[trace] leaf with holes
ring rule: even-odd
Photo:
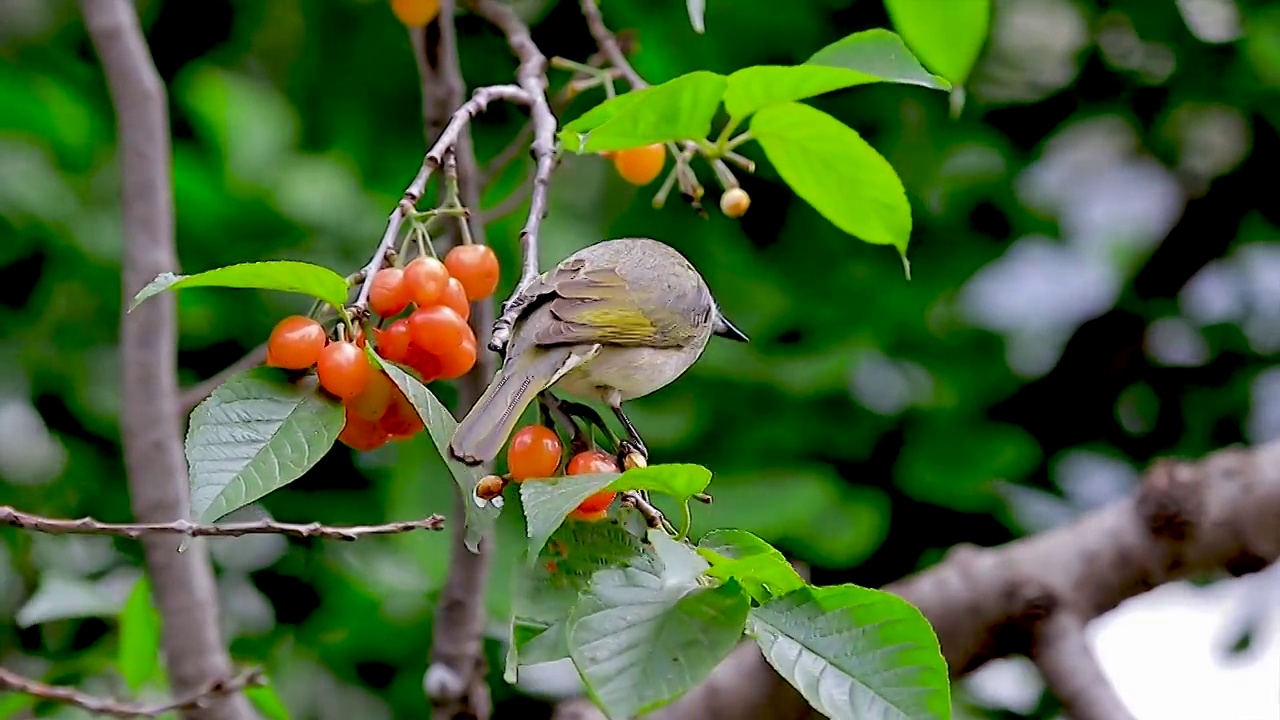
[[[798,690],[817,711],[834,720],[947,720],[951,716],[948,671],[932,627],[916,608],[893,594],[851,585],[828,587],[804,587],[751,610],[746,629],[756,640],[769,663]]]
[[[142,302],[164,291],[193,287],[213,287],[273,290],[305,294],[317,298],[337,307],[345,305],[349,285],[344,277],[325,267],[299,261],[265,261],[232,265],[192,275],[177,275],[173,273],[162,273],[135,295],[129,309],[135,308]]]
[[[601,491],[621,492],[631,490],[645,490],[667,494],[681,502],[686,502],[692,495],[702,492],[707,486],[711,477],[710,471],[700,466],[689,464],[662,464],[629,470],[623,473],[606,473],[573,475],[537,480],[530,480],[520,483],[520,494],[526,518],[527,531],[530,542],[528,551],[530,558],[535,557],[552,533],[564,522],[565,518],[587,498]]]
[[[256,368],[238,374],[219,387],[193,411],[184,446],[190,474],[192,515],[200,522],[211,522],[297,479],[318,462],[333,445],[346,422],[342,404],[318,391],[313,376],[292,384],[284,371],[270,368]]]
[[[901,181],[890,164],[855,131],[824,112],[800,103],[786,103],[765,108],[752,117],[751,130],[779,174],[796,193],[840,229],[869,243],[895,246],[904,258],[911,231],[911,211]]]
[[[781,553],[766,542],[753,534],[742,530],[724,529],[710,532],[699,542],[697,550],[711,565],[707,575],[723,580],[732,579],[740,583],[753,599],[762,603],[806,586],[804,581]]]
[[[727,77],[708,71],[695,71],[654,86],[629,92],[606,101],[563,127],[559,136],[567,151],[595,152],[627,149],[657,143],[690,139],[703,139],[708,135],[727,83]]]
[[[711,588],[698,581],[707,564],[692,549],[655,530],[648,534],[657,556],[645,556],[629,567],[597,571],[569,617],[567,637],[570,655],[592,698],[611,720],[625,720],[667,704],[704,680],[740,641],[750,602],[740,587],[733,581]]]
[[[136,694],[147,682],[156,676],[159,666],[161,621],[159,614],[152,604],[150,584],[144,575],[139,579],[124,606],[119,618],[119,642],[117,658],[118,668],[130,690]]]
[[[452,476],[462,496],[466,534],[465,543],[472,552],[478,552],[479,543],[482,538],[490,533],[500,512],[499,505],[475,497],[475,485],[487,473],[479,467],[468,466],[454,459],[447,448],[457,427],[457,421],[450,412],[427,387],[396,365],[377,356],[372,350],[367,350],[369,356],[384,369],[388,376],[406,397],[418,413],[436,449]]]

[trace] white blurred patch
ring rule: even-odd
[[[1117,10],[1105,14],[1097,23],[1096,39],[1103,56],[1111,66],[1136,73],[1145,82],[1155,84],[1164,83],[1176,68],[1176,57],[1168,47],[1162,44],[1144,41],[1138,34],[1129,17]]]
[[[275,627],[276,619],[273,607],[267,597],[243,574],[227,574],[220,577],[217,586],[220,606],[223,618],[223,632],[225,640],[229,642],[240,637],[266,635]]]
[[[878,351],[872,350],[861,353],[855,360],[850,380],[851,392],[864,407],[880,415],[894,416],[914,405],[925,404],[932,400],[934,393],[934,380],[927,370],[913,362],[889,358]]]
[[[238,537],[209,537],[205,539],[212,558],[222,568],[241,573],[247,573],[263,569],[275,563],[287,551],[288,541],[284,536],[273,534],[251,534]],[[253,522],[272,519],[270,515],[261,505],[252,504],[237,509],[220,519],[218,524]]]
[[[1203,186],[1213,179],[1231,171],[1243,161],[1249,152],[1252,140],[1248,121],[1240,111],[1233,107],[1219,104],[1183,103],[1171,113],[1165,130],[1172,138],[1177,148],[1179,172]]]
[[[977,702],[987,708],[1001,709],[1024,715],[1030,715],[1038,705],[1044,686],[1042,678],[1032,662],[1024,657],[1008,657],[989,662],[963,680],[965,691]]]
[[[1084,512],[1098,508],[1116,501],[1132,493],[1139,483],[1139,474],[1128,464],[1116,458],[1090,451],[1077,449],[1069,451],[1060,457],[1053,471],[1055,482],[1063,491],[1068,500],[1077,511]]]
[[[1070,84],[1079,71],[1081,52],[1088,46],[1090,39],[1086,20],[1077,4],[1068,0],[1000,0],[996,6],[987,50],[971,84],[974,94],[987,102],[1034,102]]]
[[[1254,351],[1264,355],[1280,351],[1280,244],[1268,242],[1255,242],[1238,247],[1230,256],[1213,261],[1200,270],[1183,288],[1178,298],[1183,314],[1199,324],[1232,323],[1240,326]]]
[[[25,397],[11,397],[0,398],[0,479],[15,485],[39,485],[47,483],[59,476],[65,467],[68,459],[67,451],[60,441],[50,433],[38,411]]]
[[[1165,317],[1152,322],[1147,329],[1145,337],[1145,348],[1148,355],[1163,366],[1193,367],[1202,365],[1208,361],[1210,354],[1209,346],[1199,329],[1182,317]]]
[[[1177,7],[1188,28],[1195,37],[1203,42],[1216,44],[1231,42],[1240,38],[1243,34],[1241,14],[1235,0],[1176,0]]]
[[[1251,404],[1250,411],[1246,424],[1247,439],[1252,444],[1257,445],[1280,439],[1280,366],[1259,373],[1254,379],[1251,385]]]

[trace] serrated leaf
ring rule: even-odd
[[[650,534],[656,545],[657,557],[625,568],[598,571],[568,618],[568,642],[570,655],[593,699],[611,720],[625,720],[665,705],[701,682],[733,649],[741,637],[750,603],[740,587],[733,581],[712,589],[698,582],[698,574],[689,570],[706,564],[693,550],[659,533]]]
[[[626,149],[662,142],[705,138],[710,133],[712,121],[718,109],[727,84],[727,77],[708,71],[695,71],[654,86],[629,92],[606,101],[563,127],[558,135],[566,150],[580,152],[595,152]]]
[[[135,694],[150,680],[155,676],[159,668],[161,632],[161,617],[152,604],[150,584],[144,575],[139,579],[124,606],[119,618],[119,643],[117,659],[118,668],[127,685]]]
[[[932,627],[916,608],[895,595],[852,585],[829,587],[804,587],[752,610],[747,623],[748,633],[754,636],[769,663],[798,690],[817,711],[834,720],[947,720],[951,716],[948,671]]]
[[[762,603],[804,587],[805,582],[781,553],[766,542],[753,534],[742,530],[725,529],[710,532],[698,543],[697,552],[710,562],[709,576],[724,580],[732,579],[740,583],[752,598]]]
[[[687,10],[689,15],[692,28],[697,33],[702,35],[705,31],[705,0],[686,0]]]
[[[200,522],[213,522],[232,511],[257,500],[300,477],[329,451],[345,423],[343,405],[319,392],[312,377],[292,384],[282,370],[262,367],[240,373],[213,391],[192,413],[184,447],[190,471],[192,515]]]
[[[682,502],[705,489],[711,478],[710,471],[700,466],[689,464],[663,464],[629,470],[623,473],[606,473],[575,475],[535,480],[531,479],[520,483],[520,494],[525,514],[527,531],[530,542],[528,553],[533,558],[556,529],[574,509],[590,496],[602,491],[622,492],[629,490],[645,490],[667,494]]]
[[[565,623],[580,594],[588,585],[593,573],[603,568],[627,566],[646,552],[641,539],[613,522],[568,523],[558,528],[540,552],[534,563],[517,563],[514,569],[515,576],[512,586],[512,644],[508,652],[505,676],[513,684],[517,678],[517,667],[553,661],[569,657]]]
[[[946,90],[950,87],[946,81],[931,74],[917,62],[898,36],[888,30],[874,29],[855,33],[820,50],[803,64],[794,66],[754,66],[741,69],[729,75],[723,100],[728,113],[735,119],[743,119],[764,107],[803,99],[846,88],[870,83],[887,82],[916,85],[928,88]]]
[[[290,715],[287,708],[271,685],[264,685],[245,688],[244,694],[259,712],[268,720],[290,720]]]
[[[491,532],[500,513],[500,507],[490,502],[481,500],[475,496],[475,487],[479,480],[487,474],[483,469],[466,465],[454,459],[448,450],[449,443],[457,427],[457,421],[446,407],[420,382],[394,364],[381,358],[369,350],[369,354],[384,369],[388,376],[406,397],[418,413],[432,442],[454,480],[463,499],[465,531],[465,544],[473,552],[478,552],[480,540]]]
[[[966,81],[987,39],[991,12],[990,0],[949,0],[945,2],[931,2],[927,0],[885,0],[885,5],[893,25],[906,43],[926,65],[956,85],[961,85]]]
[[[193,287],[253,288],[306,294],[339,307],[345,305],[349,285],[344,277],[325,267],[299,261],[265,261],[232,265],[192,275],[177,275],[173,273],[162,273],[135,295],[129,309],[135,308],[142,302],[164,291]]]
[[[793,191],[840,229],[869,243],[895,246],[904,257],[911,232],[911,211],[901,181],[890,164],[855,131],[824,112],[800,103],[787,103],[761,109],[752,119],[751,130],[779,174]]]

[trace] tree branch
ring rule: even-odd
[[[549,106],[546,94],[548,83],[546,74],[547,60],[533,41],[528,27],[519,17],[513,8],[496,0],[473,0],[474,11],[501,29],[519,62],[516,74],[518,83],[529,97],[533,137],[531,151],[536,161],[528,219],[520,234],[522,261],[520,278],[494,326],[488,348],[499,353],[504,352],[520,308],[519,297],[539,274],[539,232],[541,223],[547,212],[550,177],[555,166],[555,137],[557,122]]]
[[[10,506],[0,506],[0,525],[55,535],[79,534],[112,536],[139,539],[149,535],[179,535],[187,537],[238,537],[246,535],[275,534],[303,538],[315,538],[351,541],[367,536],[397,534],[419,530],[441,530],[444,526],[444,518],[438,514],[422,519],[373,525],[329,526],[318,523],[284,523],[271,520],[218,524],[197,524],[185,519],[164,523],[138,523],[128,524],[106,523],[87,517],[76,519],[54,519],[20,511]]]
[[[1096,657],[1088,645],[1085,633],[1085,624],[1077,615],[1065,608],[1054,608],[1034,626],[1030,656],[1039,669],[1050,691],[1062,701],[1067,715],[1074,720],[1135,720],[1133,716],[1120,698],[1100,667]]]
[[[487,667],[483,653],[483,633],[486,614],[484,600],[494,539],[485,537],[474,554],[465,545],[465,527],[461,522],[453,528],[448,572],[433,622],[433,638],[429,664],[424,679],[424,689],[433,707],[432,717],[441,720],[463,717],[487,720],[493,711],[487,680]],[[438,132],[447,131],[451,109],[458,106],[465,96],[465,85],[461,71],[455,26],[456,0],[443,0],[438,17],[428,27],[410,33],[422,85],[424,126],[428,141]],[[459,416],[471,408],[495,372],[494,356],[485,351],[494,314],[490,301],[472,304],[470,323],[477,340],[477,365],[459,381]],[[446,190],[456,192],[462,205],[474,212],[479,210],[481,176],[469,132],[463,130],[445,160]],[[466,241],[485,244],[485,226],[468,215],[447,226],[450,247]],[[455,516],[463,517],[465,498],[455,496]]]
[[[262,343],[244,356],[210,378],[182,390],[179,397],[179,406],[183,419],[216,389],[232,377],[242,372],[262,364],[266,358],[266,343]]]
[[[189,712],[207,707],[214,698],[236,693],[246,688],[266,684],[261,668],[248,669],[226,679],[212,682],[195,692],[165,704],[152,706],[89,695],[71,688],[46,684],[0,668],[0,690],[8,690],[67,705],[74,706],[95,714],[121,718],[156,718],[174,711]]]
[[[127,0],[81,0],[80,5],[91,41],[102,62],[116,117],[122,168],[124,308],[134,292],[162,272],[178,270],[174,236],[170,135],[165,88],[149,53],[132,3]],[[176,314],[173,296],[158,297],[122,317],[120,342],[123,371],[122,441],[133,513],[140,522],[169,522],[186,517],[189,510],[188,484],[181,440],[176,365]],[[185,553],[177,553],[177,538],[151,534],[143,540],[147,566],[163,623],[164,656],[174,692],[184,697],[199,693],[216,679],[232,676],[230,658],[222,642],[213,574],[204,545],[194,545]],[[184,716],[193,720],[247,720],[253,717],[249,704],[232,689],[226,697],[182,709]]]

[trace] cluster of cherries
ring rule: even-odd
[[[454,247],[443,260],[421,255],[402,267],[389,267],[378,271],[371,280],[368,297],[369,309],[388,324],[373,329],[374,345],[381,358],[410,368],[422,382],[457,379],[472,369],[477,359],[477,341],[468,323],[472,302],[492,296],[499,280],[499,263],[490,247],[470,243]],[[375,367],[363,350],[366,340],[362,331],[356,337],[331,340],[321,324],[309,317],[290,316],[277,323],[267,343],[267,365],[292,370],[308,370],[314,366],[321,388],[345,403],[346,423],[338,439],[353,448],[364,451],[376,449],[391,440],[410,437],[424,429],[420,418],[410,402],[382,370]]]
[[[665,165],[666,147],[662,142],[616,151],[600,152],[601,156],[612,161],[617,172],[628,183],[638,186],[646,186],[653,182],[661,173]],[[720,206],[723,213],[730,218],[738,218],[744,216],[750,205],[750,197],[741,187],[729,187],[721,197]]]
[[[522,428],[513,435],[507,451],[507,467],[512,480],[519,482],[534,479],[547,479],[555,476],[563,458],[563,444],[555,431],[542,425],[531,425]],[[565,469],[565,475],[592,474],[622,471],[615,458],[599,450],[592,449],[576,453],[568,462]],[[616,497],[616,492],[601,491],[585,499],[569,516],[574,519],[588,521],[599,521],[607,516],[609,506]]]

